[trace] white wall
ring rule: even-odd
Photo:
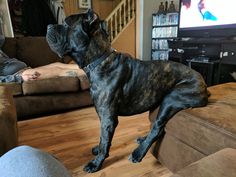
[[[160,2],[164,2],[167,0],[137,0],[137,5],[136,9],[137,14],[136,19],[136,54],[137,58],[141,59],[142,60],[150,60],[151,58],[151,44],[152,24],[152,14],[157,12],[160,4]],[[177,10],[178,10],[179,2],[179,0],[173,0],[174,3]],[[171,0],[168,0],[168,4],[170,4]]]
[[[10,17],[8,4],[7,1],[9,0],[0,0],[0,11],[2,12],[3,18],[3,32],[6,37],[14,37],[14,35],[11,21]]]

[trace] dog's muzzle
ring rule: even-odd
[[[63,26],[55,25],[48,25],[47,30],[46,39],[52,51],[53,51],[58,54],[59,57],[63,57],[67,52],[68,54],[68,44],[66,40],[66,29],[62,29],[64,28]]]

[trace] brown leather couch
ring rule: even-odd
[[[156,142],[152,148],[153,155],[164,165],[174,173],[182,169],[186,169],[188,165],[219,151],[226,148],[231,148],[236,149],[236,82],[231,83],[227,83],[213,86],[208,88],[211,94],[209,98],[209,103],[206,107],[196,108],[184,110],[178,113],[166,124],[164,137]],[[157,114],[158,108],[149,114],[151,122]],[[231,160],[227,163],[230,164]]]
[[[89,88],[89,83],[86,76],[85,75],[78,77],[60,77],[48,79],[34,81],[24,82],[21,84],[13,83],[1,84],[3,85],[7,85],[12,92],[14,96],[18,120],[36,117],[43,114],[48,114],[55,113],[72,109],[80,108],[80,107],[92,105],[92,101],[88,90]],[[67,63],[72,59],[66,58],[61,59],[54,53],[50,49],[46,41],[45,37],[20,37],[18,38],[7,38],[4,45],[2,49],[9,57],[13,57],[18,59],[24,62],[29,66],[33,68],[36,67],[41,66],[55,62],[63,62]]]
[[[2,155],[9,150],[17,146],[18,141],[17,132],[17,126],[16,111],[12,95],[10,91],[5,87],[4,86],[0,86],[0,156]]]
[[[222,150],[218,151],[215,153],[205,157],[193,163],[182,169],[175,174],[170,177],[232,177],[236,176],[236,149],[229,148],[225,148]]]

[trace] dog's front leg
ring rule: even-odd
[[[96,157],[87,164],[84,168],[85,171],[91,173],[91,172],[95,172],[99,170],[101,168],[102,164],[106,157],[108,157],[109,151],[111,144],[112,139],[115,131],[116,125],[117,127],[118,121],[117,116],[107,116],[107,112],[106,114],[99,116],[101,121],[101,126],[100,141],[99,146],[96,147],[96,153],[98,153]]]

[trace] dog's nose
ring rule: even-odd
[[[51,24],[50,23],[47,27],[48,30],[54,27],[53,26],[52,24]]]

